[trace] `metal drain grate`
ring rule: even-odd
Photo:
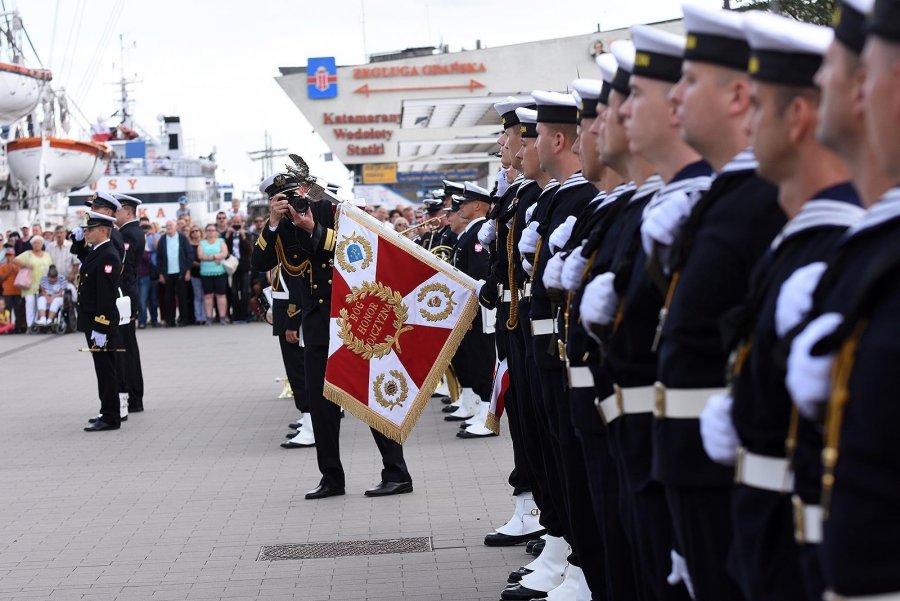
[[[431,537],[416,537],[412,538],[348,541],[321,542],[298,544],[288,544],[263,546],[256,561],[294,560],[390,554],[428,552],[433,550]]]

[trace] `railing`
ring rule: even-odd
[[[200,176],[212,178],[215,174],[216,165],[208,160],[196,159],[125,159],[117,158],[111,160],[104,175],[115,176],[123,175],[189,177]]]

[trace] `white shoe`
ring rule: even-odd
[[[461,421],[473,417],[476,412],[476,402],[479,400],[478,397],[471,388],[463,388],[459,400],[459,408],[445,419],[449,421]]]
[[[566,567],[568,565],[567,558],[571,550],[568,544],[563,538],[547,536],[545,546],[539,557],[525,567],[534,571],[521,579],[520,585],[533,590],[549,592],[561,585],[565,579]]]
[[[314,445],[315,441],[314,430],[311,415],[307,412],[301,419],[301,427],[298,431],[297,435],[290,439],[290,442],[306,445]]]
[[[539,522],[540,512],[537,507],[531,492],[525,492],[516,496],[516,506],[514,514],[507,523],[496,529],[496,533],[514,537],[522,537],[535,538],[534,534],[543,530]]]
[[[583,573],[580,567],[567,564],[564,580],[559,586],[549,591],[546,597],[547,601],[591,601],[590,590],[586,599],[577,595],[584,579]]]
[[[119,393],[120,407],[120,419],[125,419],[128,415],[128,409],[129,393]]]

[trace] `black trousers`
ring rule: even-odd
[[[231,294],[232,319],[236,321],[246,321],[248,318],[248,313],[250,289],[250,271],[237,271],[232,275]]]
[[[696,488],[666,486],[666,493],[679,552],[685,558],[692,581],[696,601],[714,601],[724,599],[739,601],[744,598],[735,581],[728,575],[727,562],[732,543],[731,502],[731,488]]]
[[[483,402],[490,403],[496,362],[495,335],[473,330],[466,333],[451,362],[453,366],[461,387],[473,389]]]
[[[340,458],[339,440],[340,428],[340,407],[326,399],[323,395],[325,374],[327,359],[327,347],[309,345],[305,347],[305,368],[307,392],[316,442],[316,451],[318,466],[322,476],[321,483],[340,488],[345,487],[345,477]],[[406,482],[411,480],[403,455],[402,446],[386,437],[378,431],[371,429],[376,445],[382,457],[383,467],[380,478],[385,482]]]
[[[288,381],[292,390],[296,408],[301,412],[305,413],[309,411],[309,402],[306,389],[305,360],[305,356],[304,347],[297,344],[288,344],[283,333],[278,336],[281,353]]]
[[[116,362],[120,393],[128,393],[129,397],[128,404],[129,411],[143,411],[144,383],[139,349],[136,336],[135,323],[133,319],[130,323],[117,327],[117,346],[124,349],[125,353],[115,353]]]
[[[610,453],[606,430],[594,406],[595,388],[570,389],[570,397],[572,404],[572,423],[581,447],[593,511],[599,528],[603,548],[602,571],[605,576],[605,597],[611,600],[628,599],[639,599],[636,584],[639,578],[632,560],[632,551],[626,535],[619,507],[619,483],[615,464]],[[595,599],[604,599],[604,591],[595,589],[592,580],[587,580]],[[584,568],[587,577],[588,569]]]
[[[516,343],[513,332],[509,331],[506,326],[508,315],[508,306],[500,302],[497,313],[496,337],[498,350],[498,358],[507,360],[507,365],[509,380],[509,388],[505,396],[504,409],[507,416],[507,421],[513,448],[514,467],[509,476],[509,483],[514,489],[514,495],[532,491],[531,483],[533,479],[525,450],[525,442],[520,424],[518,396],[527,393],[527,383],[523,380],[517,380],[511,364],[515,361],[510,356],[509,347]],[[517,360],[521,361],[521,352]],[[501,340],[503,349],[501,353]]]
[[[559,415],[556,405],[561,402],[562,386],[562,370],[550,370],[537,368],[533,377],[536,394],[535,399],[535,407],[541,412],[537,417],[540,442],[548,484],[547,489],[556,517],[558,515],[557,532],[548,531],[552,536],[563,537],[571,543],[570,521],[568,513],[567,495],[564,486],[563,469],[558,437],[559,425]],[[534,353],[543,352],[546,347],[546,336],[533,338]]]
[[[180,322],[186,322],[189,313],[187,292],[191,285],[184,280],[182,274],[165,275],[165,312],[164,319],[168,325],[174,325],[176,318],[176,305],[178,310],[178,318]]]
[[[98,385],[98,392],[101,408],[100,412],[103,422],[112,425],[117,425],[121,423],[115,355],[121,353],[109,352],[91,352]],[[93,345],[90,332],[85,332],[88,349]],[[114,348],[110,341],[114,336],[108,336],[107,348]]]
[[[806,598],[800,560],[800,552],[794,537],[793,509],[790,496],[778,493],[739,485],[734,488],[731,497],[733,536],[732,550],[729,559],[729,571],[738,583],[746,598],[755,601],[779,601],[800,600]],[[816,598],[821,599],[821,590]]]

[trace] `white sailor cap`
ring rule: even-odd
[[[626,96],[630,94],[629,80],[634,68],[635,54],[635,48],[633,44],[630,40],[615,40],[610,46],[610,50],[617,62],[617,70],[615,75],[611,84],[612,89]]]
[[[608,98],[612,83],[615,77],[618,66],[616,59],[611,53],[600,53],[595,59],[596,64],[600,70],[602,79],[602,85],[600,93],[598,97],[598,103],[604,105],[608,105]]]
[[[464,182],[464,188],[463,197],[461,201],[463,203],[473,201],[479,201],[491,204],[491,195],[489,191],[471,182]]]
[[[494,108],[500,116],[503,127],[505,129],[519,124],[519,121],[515,114],[515,110],[520,107],[524,107],[535,104],[531,97],[518,97],[508,96],[506,100],[502,102],[494,103]]]
[[[774,84],[793,86],[815,87],[814,76],[821,65],[823,55],[833,39],[833,29],[800,22],[792,19],[761,11],[753,11],[746,14],[743,25],[751,50],[748,70],[752,78]]]
[[[644,25],[635,25],[631,27],[632,40],[636,51],[632,75],[672,82],[677,82],[681,77],[681,67],[685,46],[685,40],[684,36],[674,34],[655,27]]]
[[[141,200],[123,193],[112,193],[113,196],[123,205],[137,206],[143,203]]]
[[[116,219],[114,217],[92,211],[87,211],[85,214],[85,219],[83,227],[90,228],[101,226],[108,227],[114,227]]]
[[[523,108],[516,108],[516,115],[520,122],[521,134],[523,138],[536,138],[537,136],[536,128],[537,118],[537,112],[535,109]]]
[[[570,86],[573,90],[572,95],[575,100],[579,110],[578,117],[579,121],[584,118],[597,118],[597,113],[596,106],[604,83],[600,80],[580,78],[571,82]]]
[[[576,124],[578,111],[574,97],[570,94],[540,90],[536,90],[531,93],[537,105],[537,123],[567,123]]]
[[[749,60],[750,50],[743,29],[743,18],[742,13],[730,10],[712,9],[691,4],[683,4],[684,24],[687,33],[684,60],[710,63],[738,70],[745,71]]]
[[[836,39],[857,54],[861,54],[865,42],[867,31],[867,19],[872,12],[875,0],[843,0],[842,4],[836,8],[833,17],[834,34]]]
[[[85,204],[95,209],[98,208],[107,208],[117,210],[121,208],[121,203],[112,194],[102,191],[97,191],[86,199]]]

